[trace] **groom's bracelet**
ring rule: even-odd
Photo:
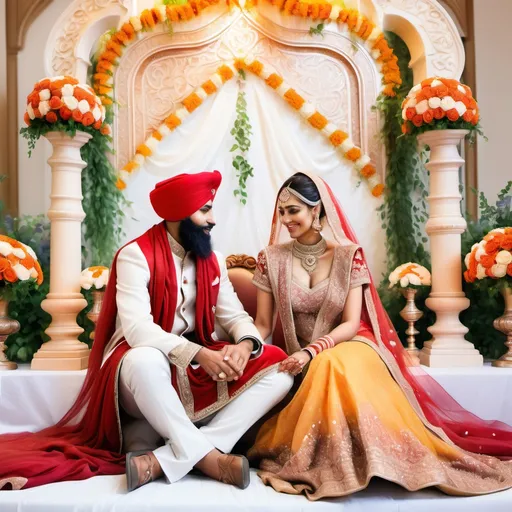
[[[302,350],[308,352],[312,359],[324,350],[335,347],[335,343],[332,337],[326,335],[319,338],[314,342],[310,344]]]

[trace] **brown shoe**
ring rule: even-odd
[[[127,487],[129,492],[134,490],[148,483],[161,477],[163,473],[159,463],[154,454],[150,451],[145,450],[141,451],[130,452],[126,454],[126,465]]]
[[[226,454],[227,455],[222,455],[218,458],[219,478],[221,482],[236,486],[242,489],[247,488],[250,482],[250,473],[248,461],[246,457]]]

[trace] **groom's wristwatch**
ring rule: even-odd
[[[256,337],[248,335],[242,337],[235,343],[237,344],[241,343],[243,341],[248,340],[252,341],[253,347],[253,349],[251,353],[253,355],[257,355],[260,351],[262,347],[262,345],[261,341],[256,338]]]

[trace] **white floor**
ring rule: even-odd
[[[372,481],[366,490],[344,498],[311,502],[302,496],[282,495],[263,485],[254,471],[249,488],[244,491],[197,476],[188,476],[176,484],[169,485],[161,480],[127,495],[124,476],[98,477],[86,481],[61,483],[15,492],[0,492],[0,512],[134,512],[187,511],[202,512],[277,511],[424,512],[512,512],[512,490],[486,496],[466,498],[449,497],[434,489],[410,493],[393,484],[379,480]],[[25,366],[16,371],[0,373],[0,433],[39,429],[54,423],[64,414],[75,399],[86,372],[34,372]],[[512,369],[499,369],[486,366],[480,368],[428,369],[429,373],[437,380],[466,408],[486,419],[499,419],[512,425]]]

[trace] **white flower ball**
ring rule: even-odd
[[[512,254],[510,251],[506,250],[501,250],[496,256],[496,263],[502,265],[507,265],[511,263],[512,261]]]

